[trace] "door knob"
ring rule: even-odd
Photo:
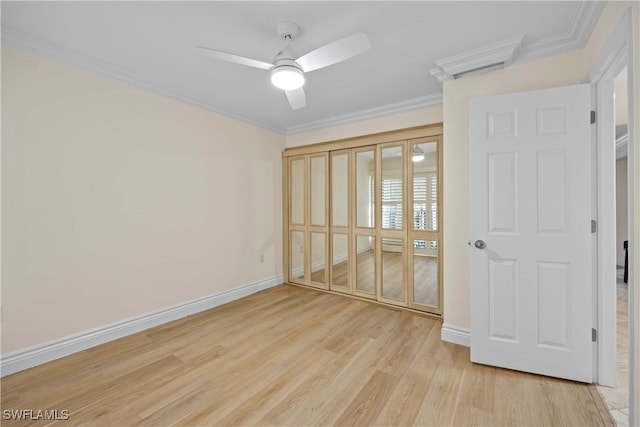
[[[474,244],[476,248],[480,249],[484,249],[486,246],[485,242],[482,240],[476,240]]]

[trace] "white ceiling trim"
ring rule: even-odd
[[[3,44],[30,52],[117,80],[209,111],[284,135],[296,133],[364,120],[441,104],[442,100],[442,94],[436,94],[346,114],[287,128],[275,128],[264,123],[249,119],[239,114],[212,104],[195,96],[157,84],[147,78],[110,65],[104,62],[61,46],[46,40],[28,35],[7,26],[3,26],[1,35]]]
[[[524,44],[513,62],[523,62],[572,50],[583,48],[586,44],[606,4],[606,1],[582,1],[575,14],[572,19],[571,28],[566,32],[557,36],[544,38],[530,44]]]
[[[438,68],[431,69],[430,72],[441,83],[447,80],[453,79],[461,74],[470,72],[497,65],[507,66],[511,63],[525,36],[523,35],[517,37],[446,58],[435,61]]]
[[[441,84],[445,81],[455,78],[456,75],[486,68],[501,63],[506,66],[512,63],[520,63],[584,47],[594,28],[606,3],[602,1],[583,1],[580,5],[572,19],[571,28],[566,32],[556,36],[543,38],[527,45],[525,36],[507,40],[435,61],[437,67],[429,70],[430,74],[436,78]]]
[[[335,116],[329,118],[289,127],[285,130],[288,135],[340,125],[379,117],[435,106],[442,104],[443,95],[440,93],[425,96],[386,105],[358,111],[351,113]]]
[[[206,110],[265,129],[285,135],[285,129],[272,127],[264,123],[249,119],[239,114],[212,104],[195,96],[157,84],[147,78],[113,66],[99,60],[66,48],[51,42],[25,34],[17,30],[3,25],[1,34],[2,44],[27,51],[55,60],[135,86],[175,100],[181,101]]]
[[[278,125],[270,125],[258,120],[250,119],[239,113],[201,98],[198,94],[190,93],[160,84],[143,75],[139,75],[111,65],[105,62],[40,38],[35,37],[3,25],[1,34],[3,44],[21,49],[123,82],[212,112],[262,128],[286,135],[369,119],[441,104],[443,96],[438,93],[315,121],[292,126]],[[521,45],[516,46],[514,53],[507,61],[519,62],[583,47],[591,33],[606,2],[596,2],[586,1],[581,3],[571,22],[571,30],[559,36],[549,37],[527,45],[525,37]],[[447,73],[444,69],[436,77],[441,81]],[[485,47],[476,51],[491,52]],[[476,57],[476,62],[480,62],[480,57]]]

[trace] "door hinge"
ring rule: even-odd
[[[590,113],[590,124],[595,124],[596,122],[596,111],[591,110]]]
[[[592,328],[592,342],[596,342],[597,340],[597,330],[594,328]]]
[[[591,220],[591,232],[592,234],[597,232],[597,224],[596,220]]]

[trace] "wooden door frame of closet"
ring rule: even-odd
[[[285,148],[282,153],[282,157],[292,157],[307,154],[335,151],[360,147],[370,145],[374,145],[396,141],[419,139],[419,138],[439,136],[443,134],[443,123],[437,123],[435,124],[425,125],[403,129],[365,135],[337,140],[333,140],[293,147]]]

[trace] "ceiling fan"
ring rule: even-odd
[[[292,109],[297,110],[306,106],[306,97],[302,87],[305,82],[304,74],[308,72],[323,68],[340,62],[369,50],[371,46],[369,39],[364,33],[358,33],[330,43],[298,57],[289,46],[290,42],[298,36],[300,31],[298,26],[291,22],[283,22],[277,25],[278,35],[288,43],[283,50],[277,53],[272,63],[265,62],[197,45],[195,49],[198,53],[222,60],[271,71],[271,82],[277,87],[284,90]]]

